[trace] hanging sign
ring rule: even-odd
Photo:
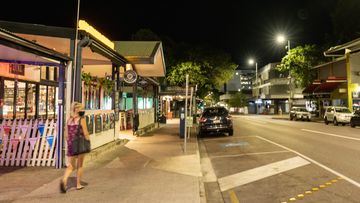
[[[27,125],[23,125],[22,127],[21,125],[21,131],[23,136],[25,137],[26,131],[27,133],[28,126]]]
[[[9,135],[11,130],[11,127],[9,126],[3,126],[4,131],[6,135]]]
[[[47,137],[47,141],[50,146],[51,147],[53,143],[54,137],[55,136],[51,135]]]
[[[12,140],[11,138],[11,143],[13,147],[13,149],[16,149],[20,141],[19,139],[13,138]]]
[[[124,77],[124,81],[129,84],[131,84],[135,82],[136,82],[137,78],[137,73],[133,70],[127,70],[126,72],[125,70]]]
[[[35,144],[37,140],[37,138],[29,138],[30,146],[33,151]]]
[[[9,73],[13,74],[20,75],[24,76],[25,74],[25,65],[21,64],[9,64]]]
[[[44,132],[45,125],[43,124],[38,124],[38,131],[40,132],[40,136],[41,138]]]

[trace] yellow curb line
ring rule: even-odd
[[[233,190],[229,191],[229,193],[230,199],[232,203],[240,203],[235,192]]]

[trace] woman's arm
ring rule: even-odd
[[[88,140],[90,140],[90,136],[88,131],[86,123],[86,119],[81,119],[81,124],[85,138]]]

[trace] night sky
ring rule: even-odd
[[[250,56],[255,57],[260,65],[278,61],[286,54],[285,45],[276,44],[275,39],[276,34],[281,32],[288,36],[291,42],[291,47],[308,43],[322,44],[327,33],[332,32],[332,25],[330,11],[334,7],[335,0],[256,0],[246,1],[242,0],[232,1],[195,1],[151,1],[119,0],[114,3],[110,1],[89,1],[81,0],[80,19],[84,19],[109,38],[113,40],[130,40],[133,33],[142,28],[147,28],[161,36],[167,36],[178,42],[184,42],[198,44],[206,44],[225,51],[231,54],[235,62],[246,68],[245,63]],[[12,0],[6,3],[7,9],[4,4],[0,13],[0,20],[14,21],[57,26],[75,27],[77,0],[57,1],[20,1]]]

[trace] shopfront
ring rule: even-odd
[[[57,115],[58,91],[58,67],[34,66],[25,64],[3,63],[0,62],[0,91],[4,93],[0,97],[5,102],[0,113],[0,117],[4,119],[33,119],[37,118],[48,119],[54,119]],[[13,71],[16,66],[17,71]]]
[[[65,70],[72,64],[70,58],[55,51],[26,40],[6,31],[0,29],[0,135],[0,166],[55,166],[60,168],[62,163],[62,142],[58,141],[63,139],[63,118]]]

